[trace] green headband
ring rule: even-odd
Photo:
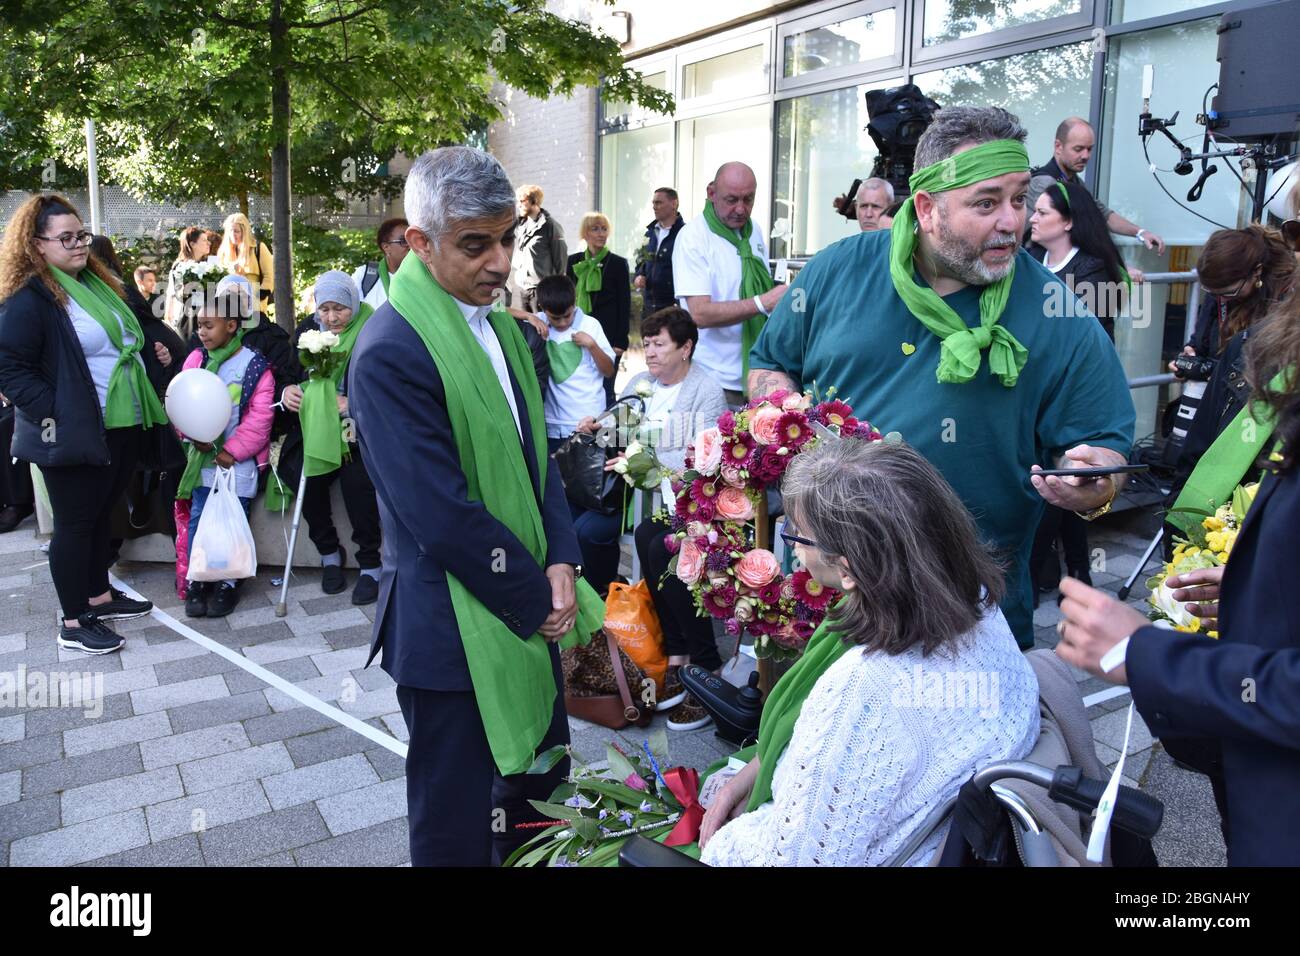
[[[941,192],[966,186],[1009,173],[1029,171],[1028,154],[1024,145],[1016,140],[997,140],[984,143],[956,154],[913,173],[909,180],[911,191]]]
[[[1058,180],[1055,184],[1059,190],[1065,204],[1067,210],[1071,208],[1068,191],[1064,183]]]

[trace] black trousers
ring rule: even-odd
[[[109,590],[108,575],[112,513],[134,470],[140,453],[142,430],[138,427],[108,429],[106,434],[110,463],[102,466],[90,465],[45,467],[42,472],[53,512],[53,534],[49,549],[51,574],[66,619],[72,619],[89,610],[89,599]]]
[[[474,693],[433,691],[398,685],[397,698],[410,735],[406,765],[410,847],[412,866],[473,866],[500,865],[513,851],[537,834],[540,828],[519,828],[516,824],[546,821],[526,800],[546,801],[570,771],[567,757],[545,774],[501,776],[497,773]],[[537,749],[538,753],[570,742],[558,648],[551,643],[550,654],[557,690],[551,724]]]
[[[714,636],[712,618],[698,616],[692,596],[686,585],[671,575],[659,583],[671,559],[663,540],[669,529],[668,525],[651,519],[644,520],[635,530],[634,536],[642,573],[650,591],[664,636],[665,653],[669,656],[690,656],[691,662],[710,670],[717,670],[722,663]]]
[[[332,519],[330,495],[331,487],[336,479],[340,482],[345,506],[352,526],[352,538],[355,545],[358,566],[364,569],[379,568],[382,564],[380,555],[381,529],[375,489],[369,477],[357,445],[349,445],[352,460],[343,462],[340,468],[330,474],[308,477],[306,484],[302,513],[307,522],[309,537],[321,555],[335,554],[340,546],[340,540]]]
[[[1036,532],[1031,557],[1031,578],[1036,589],[1050,589],[1056,587],[1060,579],[1060,557],[1056,549],[1056,542],[1059,537],[1064,555],[1067,572],[1070,576],[1083,578],[1090,571],[1090,558],[1088,546],[1087,523],[1075,513],[1047,504]]]

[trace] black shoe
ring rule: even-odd
[[[362,572],[359,577],[352,594],[352,605],[367,605],[377,602],[379,590],[378,580],[370,575]]]
[[[124,639],[101,621],[93,613],[87,612],[78,617],[79,627],[73,628],[60,623],[58,642],[59,647],[79,650],[89,654],[105,654],[118,651],[125,643]]]
[[[21,506],[9,505],[0,511],[0,533],[6,533],[15,529],[21,522],[34,513],[34,507],[25,505]]]
[[[341,563],[337,565],[329,565],[323,566],[323,572],[321,582],[323,592],[327,594],[336,594],[342,592],[346,586],[346,581],[343,569],[346,559],[346,552],[340,547],[337,552]]]
[[[192,582],[188,585],[184,616],[191,618],[200,618],[208,615],[208,604],[211,588],[209,582]]]
[[[236,586],[225,582],[220,582],[207,602],[207,617],[223,617],[231,613],[239,603],[239,594]]]
[[[114,620],[125,620],[137,618],[149,615],[153,609],[152,602],[145,600],[135,600],[130,598],[121,591],[115,588],[110,588],[111,600],[103,604],[91,606],[93,613],[100,619],[105,621]]]

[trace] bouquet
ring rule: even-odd
[[[1151,592],[1149,618],[1179,631],[1199,633],[1203,622],[1175,599],[1172,591],[1165,582],[1169,576],[1187,573],[1194,570],[1226,565],[1237,535],[1258,489],[1258,482],[1235,488],[1229,501],[1217,509],[1214,515],[1207,516],[1188,538],[1175,537],[1172,557],[1161,572],[1148,579],[1146,585]],[[1206,631],[1207,637],[1218,638],[1218,631]]]
[[[318,330],[307,330],[299,337],[299,359],[312,378],[328,378],[345,357],[333,350],[339,342],[339,336],[333,332]]]
[[[596,866],[613,864],[627,838],[640,833],[675,846],[695,841],[704,812],[698,801],[698,773],[680,767],[661,771],[666,762],[666,738],[661,731],[638,750],[619,735],[619,741],[606,745],[606,766],[600,769],[583,763],[563,744],[541,754],[528,773],[545,773],[567,754],[573,759],[573,770],[546,802],[530,801],[534,808],[555,822],[523,825],[540,828],[540,832],[512,854],[505,866]]]
[[[203,261],[187,261],[176,266],[172,275],[181,300],[188,311],[195,314],[200,313],[209,299],[215,297],[218,284],[230,273],[213,259]]]
[[[633,488],[644,490],[657,489],[669,472],[658,459],[655,449],[660,432],[643,419],[642,411],[622,403],[618,408],[618,432],[628,437],[621,461],[615,463],[614,470]],[[655,388],[649,381],[641,381],[636,387],[635,394],[644,401],[649,399]],[[617,438],[607,434],[603,439],[598,437],[598,443],[606,445],[619,442]]]
[[[755,547],[753,522],[768,487],[778,483],[792,458],[824,436],[880,441],[884,437],[868,423],[857,420],[850,405],[836,398],[832,387],[825,401],[815,402],[812,396],[781,390],[753,399],[743,410],[723,413],[716,426],[700,433],[686,456],[686,469],[673,486],[676,497],[671,532],[664,540],[674,557],[668,570],[691,588],[699,611],[725,621],[726,633],[739,639],[746,631],[754,637],[755,655],[780,659],[798,657],[838,593],[818,583],[805,568],[786,576],[772,551]]]

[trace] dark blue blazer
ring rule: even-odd
[[[1154,735],[1161,737],[1217,737],[1222,747],[1229,832],[1228,861],[1230,865],[1300,865],[1300,827],[1296,823],[1300,801],[1300,617],[1296,603],[1300,572],[1300,475],[1294,468],[1288,475],[1266,477],[1239,534],[1221,584],[1220,640],[1147,627],[1134,634],[1125,657],[1128,679],[1136,706]]]
[[[520,639],[531,638],[551,611],[551,587],[543,569],[514,534],[477,502],[470,501],[447,413],[444,386],[435,363],[417,333],[389,303],[372,315],[358,337],[348,370],[349,411],[356,423],[363,459],[376,490],[382,525],[382,570],[370,660],[383,648],[382,668],[400,685],[436,691],[469,691],[472,685],[445,575],[452,574]],[[563,487],[554,461],[548,458],[545,496],[541,495],[535,447],[525,419],[520,452],[527,463],[541,512],[548,549],[546,564],[580,564],[581,556]],[[516,406],[525,413],[525,398],[511,370]]]

